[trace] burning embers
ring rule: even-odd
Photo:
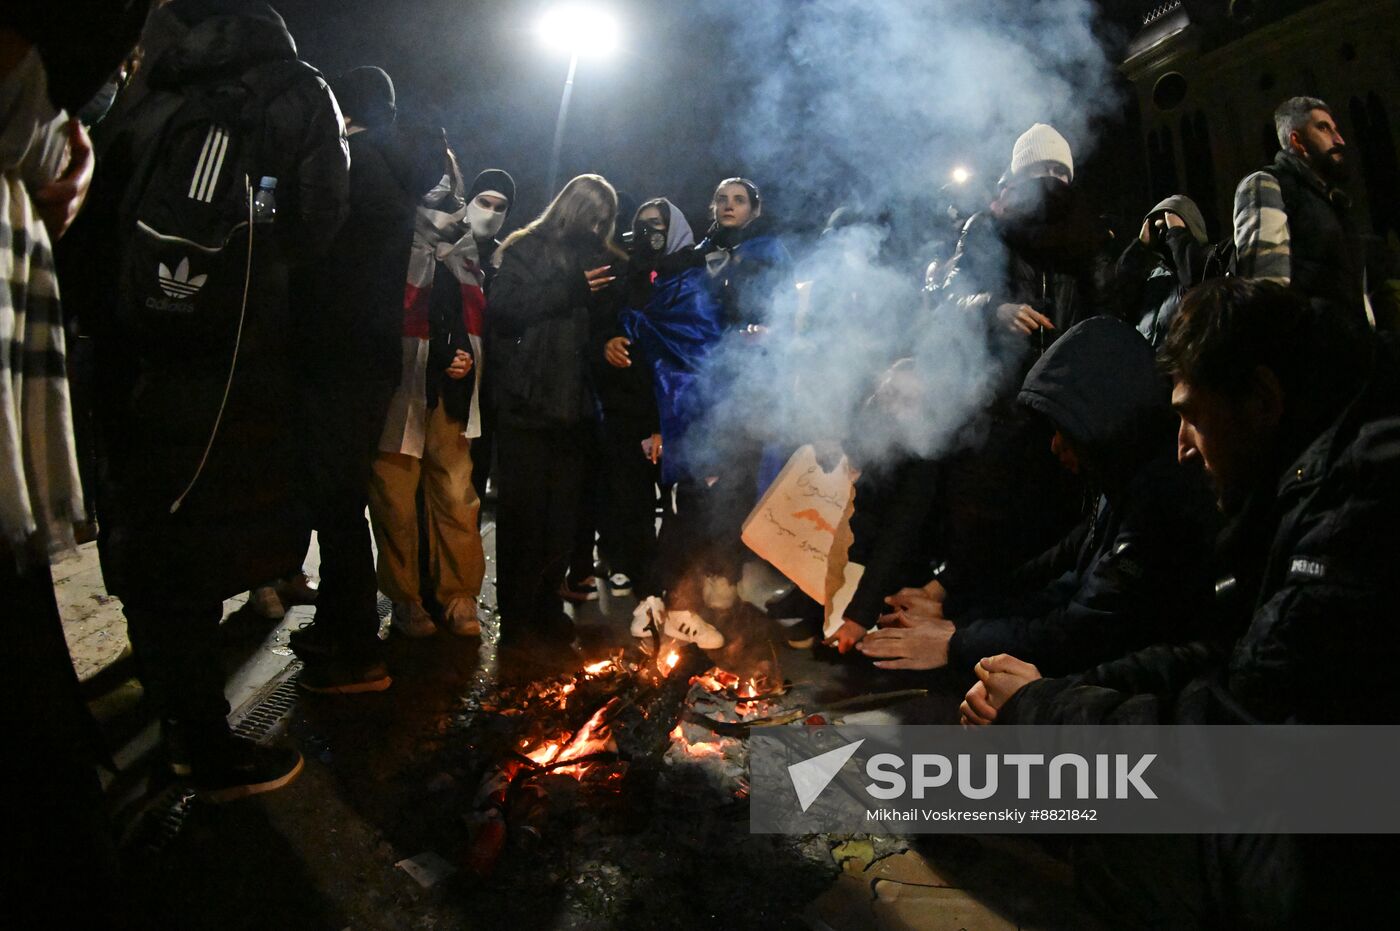
[[[574,674],[529,684],[520,695],[503,695],[494,708],[515,733],[507,755],[485,773],[474,801],[472,847],[467,859],[476,872],[489,872],[504,848],[509,826],[539,833],[547,820],[550,793],[571,799],[589,793],[599,809],[617,806],[644,817],[659,776],[668,771],[693,791],[697,779],[725,801],[747,796],[747,748],[742,738],[749,724],[771,714],[784,685],[777,661],[778,632],[764,613],[736,597],[733,583],[723,576],[698,577],[680,588],[671,608],[649,599],[639,612],[641,653],[620,654],[590,663]]]
[[[584,764],[561,768],[562,764],[600,755],[616,755],[617,746],[611,735],[608,723],[612,714],[615,714],[621,699],[615,697],[600,709],[576,732],[566,740],[557,740],[544,743],[522,755],[540,767],[548,768],[564,774],[582,778],[587,769]]]
[[[508,755],[485,772],[473,802],[471,847],[466,857],[469,867],[480,873],[490,872],[515,830],[540,835],[549,820],[550,795],[572,800],[583,794],[595,800],[590,808],[623,808],[644,817],[659,774],[670,769],[690,786],[696,778],[727,800],[747,795],[745,743],[735,735],[715,733],[713,727],[744,727],[744,722],[764,716],[782,687],[772,662],[760,662],[740,674],[715,665],[713,655],[691,643],[670,640],[652,641],[653,652],[633,660],[621,655],[590,663],[572,675],[532,683],[493,706],[499,716],[515,733]],[[725,647],[743,645],[738,637]]]

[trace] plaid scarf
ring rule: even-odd
[[[0,177],[0,315],[0,534],[17,554],[33,546],[51,553],[73,546],[72,524],[85,516],[78,472],[66,369],[66,351],[54,262],[47,231],[39,218],[17,170],[6,170]]]

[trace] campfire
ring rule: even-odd
[[[786,690],[766,627],[754,627],[753,635],[729,625],[722,649],[702,650],[696,644],[663,636],[659,624],[639,650],[621,651],[566,675],[532,683],[496,709],[519,724],[512,751],[488,769],[475,794],[470,820],[472,837],[466,865],[481,875],[492,871],[514,830],[538,833],[546,821],[552,793],[587,797],[604,806],[610,799],[639,806],[663,769],[698,773],[715,793],[731,800],[747,798],[747,749],[737,730],[771,715]]]

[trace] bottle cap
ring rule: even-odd
[[[265,189],[271,190],[276,188],[277,184],[277,180],[275,177],[265,176],[260,179],[259,187]]]

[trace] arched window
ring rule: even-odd
[[[1180,191],[1172,134],[1169,128],[1163,127],[1159,130],[1153,130],[1148,135],[1148,148],[1149,172],[1152,189],[1152,197],[1155,202]]]
[[[1180,126],[1186,187],[1185,192],[1199,207],[1206,221],[1208,234],[1213,238],[1217,235],[1215,166],[1212,155],[1209,126],[1204,112],[1198,110],[1193,114],[1183,115]]]

